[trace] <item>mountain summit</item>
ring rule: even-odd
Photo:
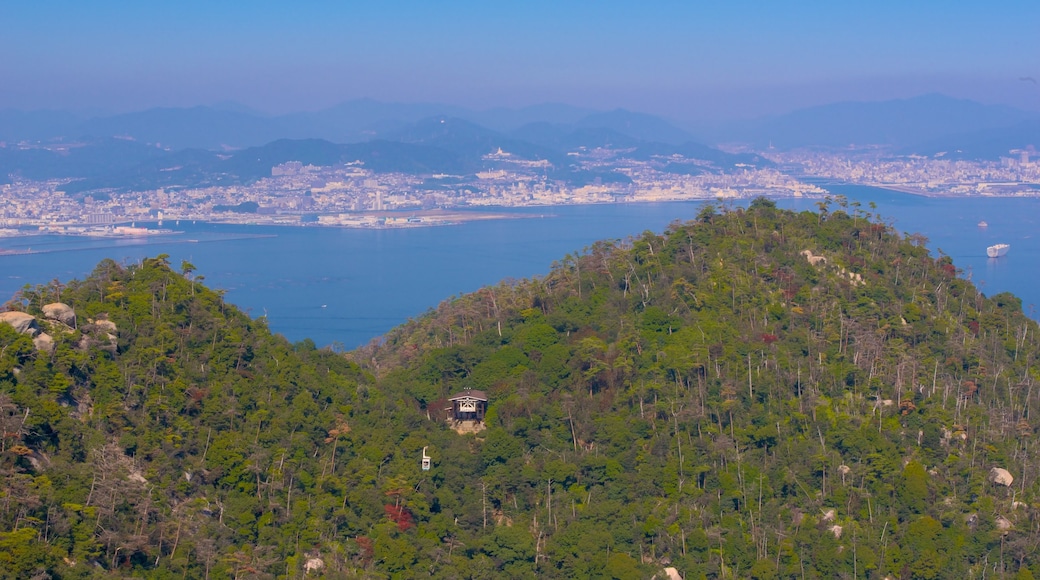
[[[0,576],[216,577],[325,575],[347,577],[647,578],[670,568],[685,577],[971,577],[993,572],[1028,578],[1037,564],[1033,535],[1037,474],[1035,361],[1040,360],[1037,329],[1013,295],[983,296],[946,256],[930,256],[921,236],[900,237],[878,217],[840,199],[820,202],[820,212],[790,213],[761,198],[742,210],[707,204],[694,221],[562,257],[544,277],[502,284],[451,299],[362,350],[346,355],[280,339],[199,283],[192,264],[171,265],[165,255],[125,267],[106,259],[86,280],[26,287],[0,317],[0,492]]]

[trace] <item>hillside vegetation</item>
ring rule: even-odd
[[[508,282],[454,299],[389,333],[385,340],[345,355],[276,337],[196,281],[190,263],[172,269],[164,255],[127,268],[104,261],[87,280],[27,288],[7,307],[37,316],[54,347],[0,324],[0,469],[0,573],[13,577],[224,577],[645,578],[672,566],[686,578],[1032,578],[1040,536],[1036,433],[1037,327],[1013,295],[983,296],[946,257],[930,255],[921,236],[901,237],[876,217],[840,199],[813,212],[791,213],[761,198],[745,210],[706,205],[696,220],[624,241],[605,241],[563,259],[542,279]],[[482,390],[490,399],[485,431],[460,436],[441,420],[445,398],[464,389]],[[48,320],[44,307],[59,301],[76,309],[74,326]],[[423,448],[433,459],[430,472],[419,469]]]

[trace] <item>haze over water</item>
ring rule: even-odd
[[[359,346],[450,297],[507,279],[547,274],[553,262],[600,239],[619,239],[648,230],[660,232],[672,221],[694,219],[703,202],[591,205],[507,210],[536,218],[470,222],[458,226],[383,230],[164,223],[183,234],[143,240],[109,240],[48,235],[0,240],[0,248],[44,250],[41,254],[0,256],[0,297],[10,297],[24,285],[84,277],[105,257],[128,263],[167,252],[175,270],[184,259],[195,264],[206,285],[227,291],[226,299],[256,317],[266,315],[272,330],[294,341],[311,338],[320,346],[337,343],[349,349]],[[1008,290],[1022,297],[1026,313],[1036,318],[1032,305],[1040,303],[1040,242],[1034,236],[1040,222],[1040,198],[928,198],[862,186],[827,186],[832,192],[860,202],[866,212],[873,201],[878,211],[901,232],[923,233],[934,256],[940,248],[989,295]],[[817,199],[779,199],[780,207],[815,211]],[[1011,252],[1000,260],[986,258],[985,247],[1002,242],[1011,244]],[[987,229],[976,226],[981,219],[989,223]]]

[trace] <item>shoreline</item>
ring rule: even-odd
[[[282,228],[184,221],[164,220],[165,225],[186,234],[124,240],[47,235],[0,243],[13,251],[3,256],[9,274],[0,280],[10,296],[27,283],[46,283],[60,270],[67,277],[82,278],[104,257],[128,263],[164,252],[197,264],[214,286],[229,289],[229,301],[260,312],[267,307],[273,329],[295,341],[311,336],[319,345],[339,341],[353,345],[365,343],[389,327],[437,305],[444,297],[505,279],[544,274],[552,260],[602,239],[621,239],[647,230],[661,232],[673,221],[693,219],[704,202],[719,204],[715,199],[693,199],[680,203],[660,201],[570,205],[552,208],[462,209],[456,213],[528,218],[553,215],[553,220],[477,222],[460,228],[390,232],[311,226]],[[1023,283],[1022,272],[1031,270],[1029,259],[1033,246],[1028,225],[1040,200],[1023,199],[999,201],[975,197],[928,201],[923,197],[867,186],[848,188],[850,201],[858,195],[865,209],[868,199],[877,200],[879,215],[897,218],[895,228],[925,233],[932,253],[938,247],[953,257],[958,267],[987,281],[986,294],[1011,290],[1023,298],[1023,304],[1040,303],[1032,284]],[[812,210],[819,199],[774,198],[780,207],[799,212]],[[999,261],[987,260],[984,249],[997,242],[1010,242],[1015,250]],[[415,280],[436,275],[449,279],[416,285]],[[987,231],[974,227],[983,217],[991,223]],[[750,198],[733,200],[732,209],[747,205]],[[275,239],[246,241],[245,236],[271,237]],[[439,289],[424,294],[414,286]],[[446,256],[447,251],[460,252],[463,258]],[[138,226],[155,227],[155,223],[138,221]],[[394,291],[377,291],[377,282]],[[282,260],[292,261],[283,269]]]
[[[951,197],[955,196],[949,196],[937,195],[931,192],[907,186],[891,185],[867,185],[870,187],[876,187],[880,189],[922,197],[930,198]],[[960,197],[969,197],[967,196],[957,196]]]
[[[821,181],[816,184],[822,187],[833,186],[848,186],[869,187],[932,199],[977,199],[981,198],[994,199],[1011,199],[1034,198],[1040,197],[1040,190],[1030,190],[1032,193],[1003,194],[989,193],[980,193],[968,194],[945,191],[932,191],[914,186],[895,184],[859,183],[835,181]]]
[[[175,218],[165,217],[164,222],[188,221],[216,225],[279,227],[331,228],[359,230],[386,230],[454,226],[471,222],[556,217],[553,213],[526,213],[522,210],[550,209],[556,207],[689,203],[737,203],[750,200],[758,196],[705,196],[703,197],[655,199],[621,199],[610,201],[597,201],[507,206],[464,206],[456,208],[409,211],[385,210],[321,215],[314,221],[291,220],[274,218],[288,216],[258,216],[254,214],[238,214],[233,217],[201,216]],[[19,229],[16,234],[9,229],[2,238],[11,239],[45,235],[54,235],[105,240],[141,240],[167,237],[184,233],[180,231],[160,230],[126,234],[95,231],[47,231],[51,227],[84,228],[88,225],[63,223],[39,225],[37,230]],[[816,187],[841,186],[867,187],[930,199],[1015,199],[1040,197],[1040,193],[1033,195],[968,195],[957,193],[928,191],[917,187],[895,184],[858,183],[832,180],[811,181]],[[764,195],[769,199],[818,199],[831,193],[813,193],[798,195]],[[0,247],[0,255],[8,255],[30,253],[23,250],[6,250]],[[273,219],[249,219],[247,217],[269,217]],[[161,224],[156,220],[148,224]]]
[[[923,197],[964,197],[966,198],[971,196],[938,196],[917,188],[895,184],[881,184],[859,183],[844,181],[820,180],[812,180],[811,183],[825,189],[829,186],[845,186],[868,187]]]

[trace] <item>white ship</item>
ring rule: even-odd
[[[1004,256],[1008,251],[1011,245],[1002,243],[987,247],[987,255],[992,258]]]
[[[985,220],[978,222],[977,226],[980,228],[984,228],[988,227],[988,224]]]

